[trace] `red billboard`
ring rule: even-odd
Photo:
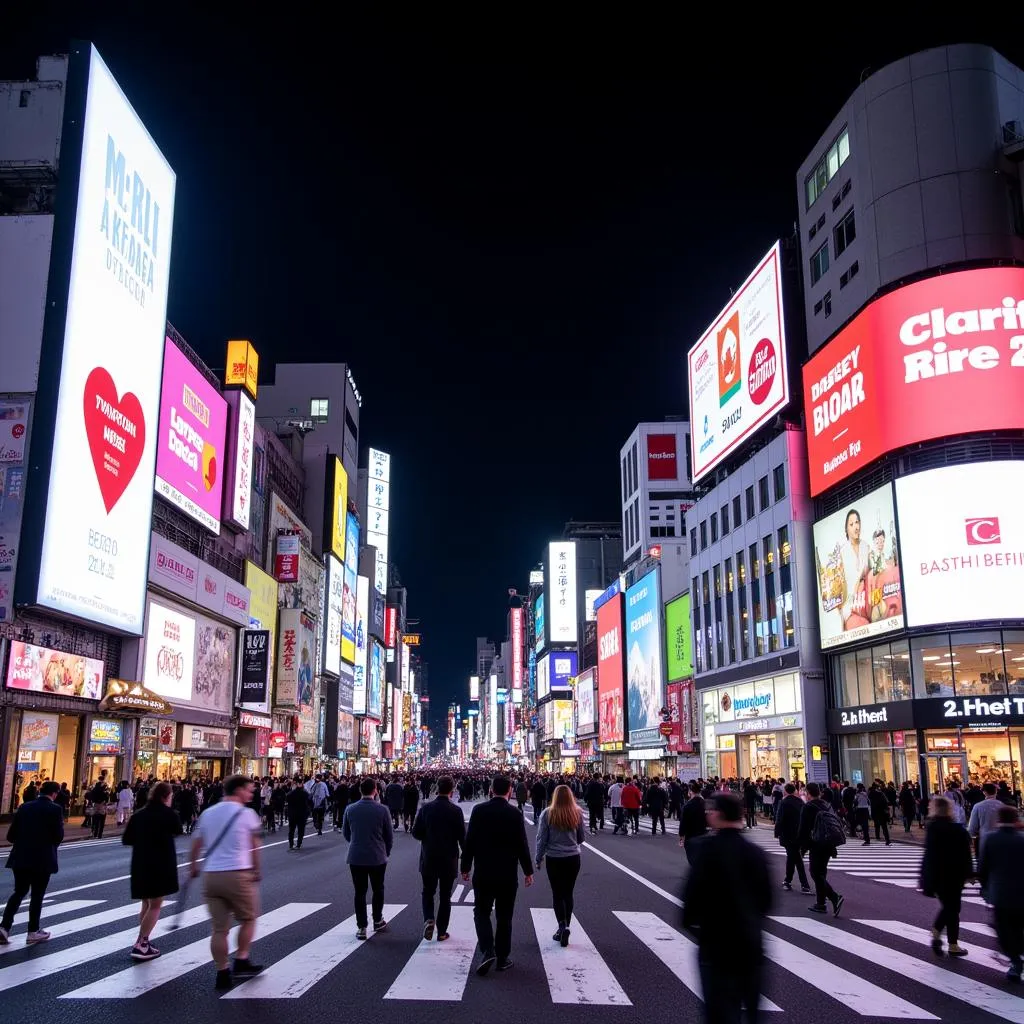
[[[511,623],[512,667],[512,688],[521,690],[523,685],[523,653],[524,647],[523,624],[523,611],[521,607],[510,609]]]
[[[623,594],[617,594],[597,609],[599,744],[623,743],[625,729],[623,695],[624,689],[623,610]]]
[[[649,480],[678,480],[678,475],[676,434],[648,434],[647,439],[647,472]]]
[[[811,492],[814,496],[857,472],[885,453],[916,443],[967,432],[1024,429],[1024,269],[1004,267],[961,271],[913,283],[876,299],[807,362],[802,371]]]
[[[693,694],[693,680],[688,680],[667,685],[667,705],[671,730],[668,734],[668,750],[670,754],[692,753],[694,748],[692,740],[693,730],[692,700]]]

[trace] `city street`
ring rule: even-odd
[[[458,880],[448,943],[423,943],[417,868],[418,842],[400,831],[387,875],[388,931],[357,943],[343,838],[335,832],[308,836],[301,851],[289,852],[285,832],[267,836],[263,855],[262,914],[252,958],[268,968],[263,975],[221,996],[214,992],[205,912],[192,891],[181,930],[167,933],[172,907],[154,938],[164,956],[137,966],[127,956],[135,931],[135,907],[128,899],[128,852],[118,841],[72,844],[61,851],[61,872],[53,878],[43,920],[53,939],[42,947],[24,947],[24,906],[8,947],[0,947],[0,989],[9,1018],[28,1024],[50,1020],[63,1009],[81,1022],[108,1019],[113,1003],[134,999],[133,1014],[160,1013],[165,1005],[188,1006],[191,1022],[251,1020],[253,999],[302,1000],[296,1011],[346,1020],[405,1021],[411,1009],[420,1021],[521,1021],[526,1010],[574,1021],[621,1018],[621,1006],[648,1024],[700,1019],[694,948],[679,930],[679,895],[685,860],[669,823],[670,835],[611,836],[610,825],[586,846],[570,947],[553,944],[548,883],[540,874],[533,889],[519,888],[513,939],[514,969],[478,978],[473,971],[472,892]],[[980,896],[965,894],[963,941],[971,955],[959,962],[933,956],[926,943],[935,905],[914,890],[920,846],[850,843],[841,851],[832,882],[847,898],[840,919],[808,915],[809,896],[781,891],[782,862],[769,827],[759,827],[753,838],[769,851],[777,896],[769,929],[766,1004],[772,1020],[837,1023],[865,1016],[884,1019],[980,1021],[996,1018],[1024,1022],[1024,993],[1006,984]],[[9,893],[10,875],[3,872],[3,898]],[[75,1000],[62,1008],[54,999]]]

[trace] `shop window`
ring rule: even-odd
[[[854,657],[856,662],[858,683],[859,703],[868,704],[875,703],[873,677],[873,661],[871,649],[864,649],[855,652]]]
[[[912,671],[915,697],[950,697],[954,695],[952,666],[950,657],[951,653],[947,636],[935,636],[915,639],[911,653]]]
[[[967,697],[1005,695],[1007,691],[1007,679],[1004,662],[1004,655],[999,633],[985,633],[956,638],[959,642],[952,647],[949,662],[953,670],[955,693],[959,696]]]
[[[875,702],[880,703],[910,699],[912,695],[909,649],[906,640],[890,644],[884,644],[873,648],[873,678]]]
[[[719,721],[719,692],[716,690],[705,690],[703,693],[703,721],[706,726],[713,725]],[[714,746],[713,739],[710,745]]]
[[[877,778],[885,782],[894,781],[897,785],[909,777],[908,773],[911,769],[906,749],[893,746],[893,734],[889,732],[854,734],[839,737],[843,777],[854,784],[863,783],[868,786]]]
[[[1010,693],[1018,695],[1024,694],[1024,632],[1015,632],[1005,631],[1003,635],[1004,658],[1008,677],[1008,688]]]
[[[795,672],[785,675],[774,677],[775,714],[784,714],[795,713],[801,710],[799,681]]]

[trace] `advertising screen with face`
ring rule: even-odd
[[[63,343],[59,365],[42,366],[43,371],[59,375],[45,508],[34,509],[44,525],[38,576],[27,601],[120,631],[141,635],[143,630],[169,268],[176,177],[95,49],[90,48],[81,164]],[[63,298],[49,295],[50,304]]]
[[[896,480],[902,561],[907,597],[908,626],[915,626],[992,619],[1019,619],[1024,605],[1024,461],[1005,461],[941,467]]]
[[[904,625],[903,590],[891,484],[886,485],[846,505],[837,512],[814,524],[813,531],[819,594],[819,614],[821,645],[824,649],[902,629]]]

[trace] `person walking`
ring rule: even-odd
[[[599,829],[605,828],[603,815],[606,797],[606,789],[599,776],[595,775],[587,784],[584,791],[584,799],[588,809],[590,834],[595,835]]]
[[[892,846],[888,826],[890,815],[890,806],[885,792],[880,782],[874,782],[868,794],[870,812],[874,827],[876,841],[881,841],[884,835],[885,846]]]
[[[393,829],[397,830],[400,823],[400,818],[404,804],[404,792],[403,787],[396,777],[386,787],[384,794],[384,798],[392,817]]]
[[[286,797],[286,804],[288,819],[288,837],[289,849],[301,849],[308,819],[313,808],[310,796],[306,789],[295,780]]]
[[[99,779],[89,791],[88,802],[91,807],[91,833],[93,838],[101,839],[103,835],[110,793],[106,780],[106,770],[102,770]]]
[[[529,799],[529,791],[524,779],[520,778],[515,786],[515,795],[518,809],[522,815],[525,813],[525,806]]]
[[[372,911],[374,932],[384,931],[389,926],[383,916],[385,875],[394,840],[393,811],[376,800],[376,781],[372,778],[364,778],[360,784],[360,799],[348,805],[343,818],[342,833],[349,846],[346,860],[349,865],[354,887],[354,899],[358,940],[366,939],[368,925],[366,900],[368,888],[372,888]]]
[[[624,834],[628,834],[628,825],[625,819],[622,801],[622,793],[624,789],[623,776],[616,776],[615,782],[607,789],[613,827],[612,835],[617,834],[621,828]]]
[[[558,785],[554,792],[551,804],[542,811],[538,824],[535,849],[536,866],[539,871],[547,860],[546,869],[552,892],[553,905],[557,926],[553,939],[565,947],[569,945],[570,926],[574,905],[574,887],[580,871],[582,846],[584,842],[583,816],[568,785]]]
[[[829,860],[837,855],[838,846],[846,843],[846,837],[842,824],[829,803],[822,799],[819,783],[808,782],[805,788],[808,798],[801,811],[799,831],[800,852],[808,855],[809,872],[815,888],[815,902],[809,909],[813,912],[823,914],[827,912],[826,901],[831,902],[834,916],[838,916],[845,898],[834,890],[827,878]]]
[[[324,821],[330,795],[329,790],[321,774],[317,774],[309,793],[313,823],[318,835],[322,836]]]
[[[796,794],[796,786],[792,783],[787,783],[784,787],[784,796],[775,810],[775,821],[774,834],[786,852],[785,876],[783,886],[784,890],[791,891],[794,871],[798,874],[803,893],[811,893],[800,847],[800,820],[804,804]]]
[[[662,787],[660,779],[656,778],[648,789],[646,795],[646,802],[652,825],[652,837],[658,833],[658,824],[661,823],[661,834],[665,835],[665,809],[668,802],[668,792]]]
[[[406,781],[403,790],[403,807],[402,814],[404,831],[409,832],[413,825],[417,814],[420,794],[414,778],[410,776]]]
[[[858,829],[863,829],[864,841],[862,845],[866,846],[870,845],[869,827],[870,811],[870,800],[864,783],[857,783],[854,799],[854,826],[853,833],[854,837]]]
[[[538,821],[540,815],[547,800],[547,790],[543,780],[537,777],[532,786],[530,792],[533,814],[534,824]]]
[[[1003,805],[998,796],[996,784],[986,782],[982,787],[984,798],[972,807],[968,827],[968,833],[975,842],[975,848],[979,855],[982,843],[988,834],[998,828],[998,810]]]
[[[132,813],[135,804],[134,795],[126,779],[122,781],[119,785],[116,801],[116,822],[118,826],[123,826],[128,820]]]
[[[641,791],[635,780],[629,780],[622,789],[620,796],[622,809],[627,817],[623,826],[624,830],[631,829],[631,834],[636,835],[639,830],[639,817],[643,799]]]
[[[179,890],[175,837],[183,832],[180,818],[171,808],[173,790],[168,782],[159,782],[149,790],[147,802],[129,818],[121,840],[124,845],[131,847],[130,898],[140,900],[139,933],[130,953],[132,960],[145,961],[160,957],[160,952],[149,940],[159,918],[164,898]]]
[[[714,833],[696,841],[692,863],[684,891],[683,926],[697,937],[699,966],[706,1020],[713,1023],[739,1021],[743,1009],[749,1021],[757,1020],[763,970],[762,927],[772,903],[767,858],[762,849],[744,838],[745,804],[735,793],[719,792],[708,801],[708,821]]]
[[[502,971],[512,968],[511,949],[512,924],[517,888],[517,865],[522,868],[527,888],[533,885],[533,869],[524,820],[509,803],[511,784],[508,777],[498,775],[491,781],[491,799],[474,807],[468,827],[461,860],[462,879],[469,882],[471,871],[474,894],[474,921],[482,959],[477,968],[477,975],[485,976],[497,960],[497,970]],[[491,916],[493,908],[497,926],[492,929]]]
[[[258,814],[248,806],[252,799],[253,783],[243,775],[231,775],[223,782],[222,799],[204,809],[198,820],[190,851],[190,877],[197,878],[200,873],[199,854],[206,848],[202,868],[205,900],[211,916],[211,955],[217,969],[215,988],[219,991],[231,989],[234,978],[248,978],[258,974],[264,969],[251,961],[250,954],[258,913],[258,884],[260,880],[260,845],[262,829]],[[239,924],[233,974],[229,966],[228,938],[232,917]]]
[[[1024,966],[1024,876],[1020,869],[1024,861],[1024,834],[1020,830],[1019,814],[1015,806],[1004,805],[998,810],[997,828],[986,837],[979,860],[978,875],[983,895],[993,908],[995,929],[1000,948],[1010,960],[1010,967],[1006,976],[1008,981],[1020,983]]]
[[[909,834],[916,814],[917,806],[917,801],[909,781],[904,781],[899,792],[897,801],[899,806],[905,833]]]
[[[15,917],[25,896],[31,892],[26,943],[31,945],[47,941],[51,934],[41,928],[41,908],[51,875],[59,870],[57,851],[64,837],[64,821],[62,811],[54,800],[60,789],[56,782],[48,781],[41,784],[37,798],[19,806],[9,827],[6,839],[13,844],[6,865],[14,874],[14,890],[5,907],[0,924],[0,945],[7,945]]]
[[[432,938],[436,927],[438,941],[447,941],[451,909],[452,888],[458,873],[458,860],[466,835],[465,819],[461,809],[450,801],[454,785],[451,777],[443,776],[438,779],[438,793],[435,800],[423,803],[413,821],[412,834],[421,843],[419,868],[423,884],[422,893],[422,906],[424,918],[423,937],[428,940]],[[435,918],[435,895],[439,890],[439,902]]]
[[[932,928],[931,948],[937,956],[943,953],[941,934],[945,928],[948,938],[950,956],[959,957],[966,956],[968,951],[958,944],[963,885],[974,873],[970,839],[963,827],[953,822],[951,803],[943,797],[935,797],[932,802],[931,814],[925,837],[925,847],[920,870],[920,887],[926,897],[937,897],[940,907]]]

